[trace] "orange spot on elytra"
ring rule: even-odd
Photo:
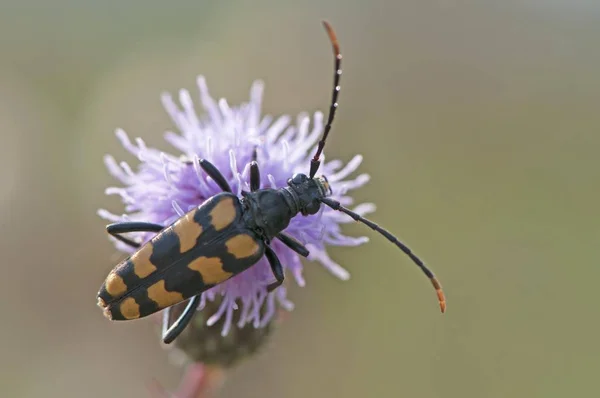
[[[134,269],[134,273],[140,278],[144,278],[154,272],[157,268],[151,263],[150,258],[153,252],[153,246],[150,241],[139,250],[131,256],[130,260],[133,264]]]
[[[211,219],[211,223],[216,231],[220,231],[230,225],[234,220],[236,216],[236,209],[234,205],[233,198],[227,197],[220,200],[217,204],[210,212]]]
[[[170,292],[165,289],[165,280],[160,280],[148,288],[147,294],[150,299],[157,303],[158,307],[162,309],[180,302],[184,299],[181,293],[177,292]]]
[[[185,215],[173,225],[173,231],[178,236],[180,244],[180,252],[185,253],[194,247],[203,230],[201,225],[194,220],[195,210]]]
[[[113,270],[108,276],[105,283],[106,291],[113,297],[119,297],[127,291],[127,287],[123,280],[124,279]]]
[[[129,297],[121,302],[120,307],[120,311],[124,318],[129,319],[135,319],[140,317],[139,306],[133,297]]]
[[[223,270],[221,258],[215,257],[206,257],[202,256],[192,261],[187,267],[200,273],[205,284],[217,284],[224,281],[232,276],[234,274]]]
[[[244,234],[239,234],[227,240],[225,244],[229,253],[233,255],[235,258],[240,259],[249,257],[257,253],[259,249],[259,246],[256,242],[251,236]]]

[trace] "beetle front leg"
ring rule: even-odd
[[[125,237],[121,236],[121,234],[133,232],[159,232],[165,227],[158,224],[143,222],[119,222],[105,226],[108,233],[120,241],[132,247],[138,248],[142,245],[129,239]]]
[[[184,310],[174,323],[169,326],[170,316],[170,311],[171,307],[169,307],[164,310],[162,330],[162,339],[165,344],[169,344],[175,340],[188,325],[193,318],[200,303],[201,299],[201,295],[197,295],[190,299]]]
[[[225,178],[222,174],[213,164],[208,161],[204,159],[199,159],[199,165],[208,176],[211,177],[224,192],[233,192],[229,184]]]
[[[259,168],[257,163],[254,159],[250,164],[250,184],[251,190],[252,192],[256,191],[261,188],[260,187],[260,173]]]
[[[270,264],[273,273],[276,279],[276,282],[270,283],[267,287],[267,291],[271,292],[281,285],[285,280],[283,268],[280,261],[277,256],[274,250],[269,246],[265,244],[265,254]]]

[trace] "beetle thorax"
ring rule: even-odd
[[[247,209],[244,218],[247,225],[251,228],[260,230],[269,240],[274,237],[288,226],[290,221],[295,215],[290,208],[283,193],[279,190],[271,189],[261,189],[254,192],[245,193],[242,201]]]

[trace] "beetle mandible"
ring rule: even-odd
[[[309,175],[296,174],[288,180],[288,186],[277,189],[260,189],[260,174],[255,152],[250,167],[250,192],[243,191],[241,199],[234,195],[228,183],[218,169],[207,160],[201,159],[198,166],[216,182],[223,192],[210,198],[167,227],[157,224],[141,222],[121,222],[107,225],[107,233],[138,250],[119,264],[110,272],[98,293],[98,304],[104,311],[105,316],[112,320],[127,320],[141,318],[164,309],[163,341],[168,344],[180,334],[191,320],[200,302],[202,292],[249,268],[266,255],[275,279],[267,288],[270,293],[284,282],[283,267],[269,243],[275,238],[305,258],[310,253],[303,244],[284,232],[291,220],[299,214],[306,216],[316,214],[323,204],[333,209],[344,213],[381,234],[405,253],[416,263],[430,280],[437,293],[441,312],[445,311],[446,301],[440,284],[434,275],[415,254],[392,234],[371,221],[342,206],[339,202],[331,198],[331,189],[325,176],[315,176],[321,163],[320,158],[338,106],[337,99],[340,90],[341,64],[342,57],[336,35],[328,22],[323,21],[335,55],[333,93],[326,125],[315,154],[310,163]],[[157,232],[155,236],[143,246],[121,235],[129,232]],[[189,299],[188,304],[178,319],[169,326],[169,307]]]

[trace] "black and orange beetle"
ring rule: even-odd
[[[163,341],[168,344],[175,339],[191,320],[200,301],[201,293],[250,267],[266,255],[276,280],[267,287],[271,292],[284,282],[283,267],[269,243],[276,238],[305,258],[309,253],[303,244],[284,232],[290,221],[300,213],[304,216],[316,214],[324,204],[333,209],[344,213],[375,230],[397,246],[417,264],[430,280],[436,290],[441,310],[445,312],[446,302],[440,284],[424,263],[391,233],[344,207],[338,202],[328,197],[332,192],[325,176],[315,177],[320,165],[320,159],[337,107],[342,58],[336,36],[330,25],[323,22],[335,54],[334,87],[327,123],[315,155],[311,161],[309,175],[297,174],[288,180],[288,186],[277,189],[261,189],[259,169],[256,158],[251,163],[250,192],[242,192],[241,199],[233,194],[228,183],[219,170],[206,160],[199,160],[201,169],[215,181],[224,192],[213,196],[169,226],[140,222],[123,222],[107,225],[107,232],[126,244],[139,248],[136,252],[116,266],[108,275],[98,294],[98,305],[104,309],[105,316],[112,320],[130,320],[147,316],[164,309],[168,319],[169,307],[191,298],[184,311],[172,325],[163,324]],[[121,235],[139,231],[156,232],[156,236],[142,246]]]

